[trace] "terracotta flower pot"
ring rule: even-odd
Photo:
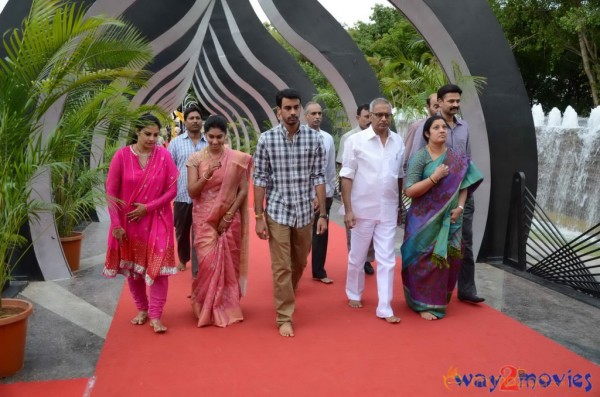
[[[79,270],[80,264],[81,251],[82,241],[85,235],[81,232],[73,232],[73,235],[66,237],[60,237],[61,242],[64,254],[67,262],[72,272]]]
[[[13,375],[23,368],[27,329],[27,321],[32,312],[33,307],[30,302],[18,299],[2,299],[2,308],[15,313],[4,317],[0,317],[0,350],[2,358],[0,360],[0,378]]]

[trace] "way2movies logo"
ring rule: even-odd
[[[444,387],[448,390],[475,389],[486,389],[491,393],[495,391],[512,391],[549,389],[574,390],[582,390],[589,393],[593,387],[591,379],[592,377],[591,373],[575,373],[571,370],[564,372],[552,372],[528,373],[525,369],[516,367],[511,365],[506,365],[501,368],[498,374],[468,373],[461,374],[457,367],[450,367],[447,374],[443,375],[443,381]]]

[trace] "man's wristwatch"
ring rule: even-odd
[[[260,219],[264,217],[263,216],[264,212],[259,212],[261,213],[255,213],[255,217],[256,219]]]
[[[319,218],[328,219],[328,215],[326,214],[319,214]]]

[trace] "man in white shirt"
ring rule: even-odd
[[[378,98],[371,102],[370,107],[371,126],[366,130],[359,132],[348,138],[345,148],[340,175],[342,179],[342,196],[345,212],[344,223],[351,231],[351,248],[348,259],[348,269],[346,292],[351,308],[363,308],[361,299],[364,289],[365,275],[363,267],[371,238],[374,244],[377,269],[378,305],[376,311],[377,317],[385,319],[389,323],[395,324],[400,322],[400,318],[394,315],[391,305],[393,294],[393,280],[395,264],[395,250],[396,228],[401,217],[401,207],[400,195],[404,173],[402,165],[405,147],[401,137],[389,129],[391,122],[391,105],[386,99]]]
[[[318,103],[310,101],[305,106],[305,116],[309,127],[319,132],[324,142],[326,162],[325,161],[326,211],[328,217],[332,205],[336,179],[335,156],[335,147],[333,137],[327,132],[320,129],[322,118],[322,108]],[[312,251],[312,275],[313,279],[328,284],[334,283],[332,279],[328,277],[325,269],[325,265],[328,243],[328,230],[321,234],[317,234],[317,222],[319,214],[318,207],[316,205],[315,220],[313,224]]]
[[[370,126],[369,109],[369,104],[358,105],[356,117],[358,124],[358,126],[342,135],[340,141],[336,159],[337,164],[339,164],[341,169],[345,143],[349,137],[361,131],[366,129]],[[374,251],[372,242],[369,247],[368,255],[364,264],[364,270],[366,274],[373,275],[374,273],[374,269],[371,263],[374,259]],[[350,252],[351,246],[350,229],[346,228],[347,246]]]

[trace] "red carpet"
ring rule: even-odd
[[[39,396],[48,397],[80,397],[84,395],[88,384],[89,379],[85,378],[79,378],[77,379],[61,380],[30,382],[21,382],[17,383],[0,385],[0,397],[35,397]]]
[[[128,291],[124,290],[97,366],[95,386],[90,394],[94,397],[115,396],[382,396],[476,396],[501,394],[515,384],[522,388],[511,395],[518,396],[600,396],[600,368],[545,337],[485,305],[475,306],[453,301],[447,318],[436,322],[424,321],[408,309],[403,300],[399,270],[396,274],[394,309],[403,321],[398,325],[391,325],[375,317],[376,296],[375,277],[368,277],[363,309],[352,309],[347,306],[344,290],[346,259],[345,236],[342,228],[332,225],[327,265],[328,275],[336,280],[332,286],[312,281],[309,263],[298,291],[294,338],[283,338],[278,335],[275,323],[267,242],[259,241],[252,232],[248,294],[243,300],[244,322],[222,329],[215,327],[197,328],[187,297],[191,283],[190,271],[172,277],[163,320],[170,330],[164,335],[155,335],[148,326],[132,326],[128,321],[137,313]],[[519,384],[513,377],[519,369],[536,378]],[[454,373],[469,383],[458,385]]]

